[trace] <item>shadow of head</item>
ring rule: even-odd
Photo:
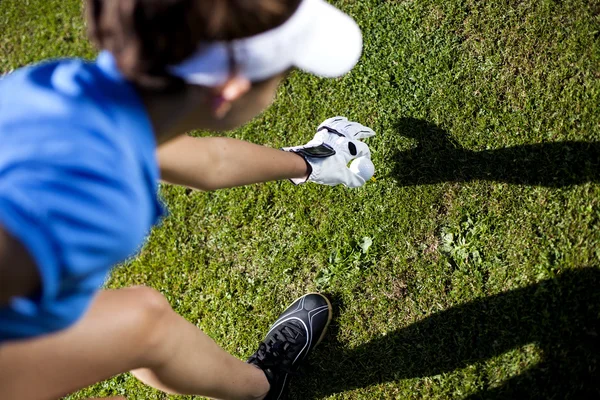
[[[418,143],[411,150],[398,151],[392,156],[394,178],[403,185],[433,184],[443,182],[459,182],[477,180],[485,180],[517,184],[553,187],[561,187],[589,182],[600,182],[600,142],[571,141],[525,145],[491,150],[473,151],[460,147],[446,131],[429,122],[412,118],[402,118],[395,125],[399,135],[415,139]]]
[[[327,342],[311,357],[320,361],[305,380],[299,379],[293,385],[293,399],[318,398],[345,391],[403,379],[425,377],[451,372],[478,363],[483,363],[495,357],[527,345],[534,345],[539,351],[540,359],[523,372],[492,388],[486,388],[472,396],[481,398],[600,398],[600,369],[598,363],[600,355],[600,267],[589,267],[562,273],[557,278],[478,300],[437,313],[405,328],[390,332],[384,336],[350,350],[335,341]]]

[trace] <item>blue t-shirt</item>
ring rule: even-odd
[[[24,245],[37,264],[42,283],[41,292],[29,298],[14,298],[8,307],[0,307],[0,341],[41,335],[68,327],[81,317],[102,285],[112,267],[135,253],[163,212],[157,194],[159,176],[153,130],[144,106],[134,88],[120,76],[110,55],[103,52],[95,64],[76,59],[53,61],[24,68],[0,79],[0,225]]]

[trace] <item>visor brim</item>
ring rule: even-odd
[[[302,41],[298,44],[293,59],[293,64],[300,69],[321,77],[332,78],[341,76],[349,72],[357,64],[362,52],[362,36],[360,28],[354,20],[349,16],[323,0],[310,0],[311,4],[312,21],[307,27]]]

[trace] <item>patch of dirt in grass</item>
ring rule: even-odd
[[[435,235],[429,235],[426,240],[425,244],[425,248],[422,252],[426,255],[432,255],[435,260],[439,259],[439,254],[437,251],[440,243],[439,238]]]
[[[404,280],[402,279],[393,278],[391,284],[390,290],[383,293],[387,298],[394,300],[399,300],[405,298],[408,293],[408,286]]]

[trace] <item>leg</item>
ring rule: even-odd
[[[138,369],[137,375],[146,383],[171,393],[194,394],[225,399],[260,399],[268,392],[269,385],[262,371],[229,355],[201,331],[174,312],[164,297],[152,289],[141,287],[101,292],[84,318],[74,326],[59,333],[29,340],[8,342],[0,345],[0,398],[15,399],[54,399],[120,373]]]

